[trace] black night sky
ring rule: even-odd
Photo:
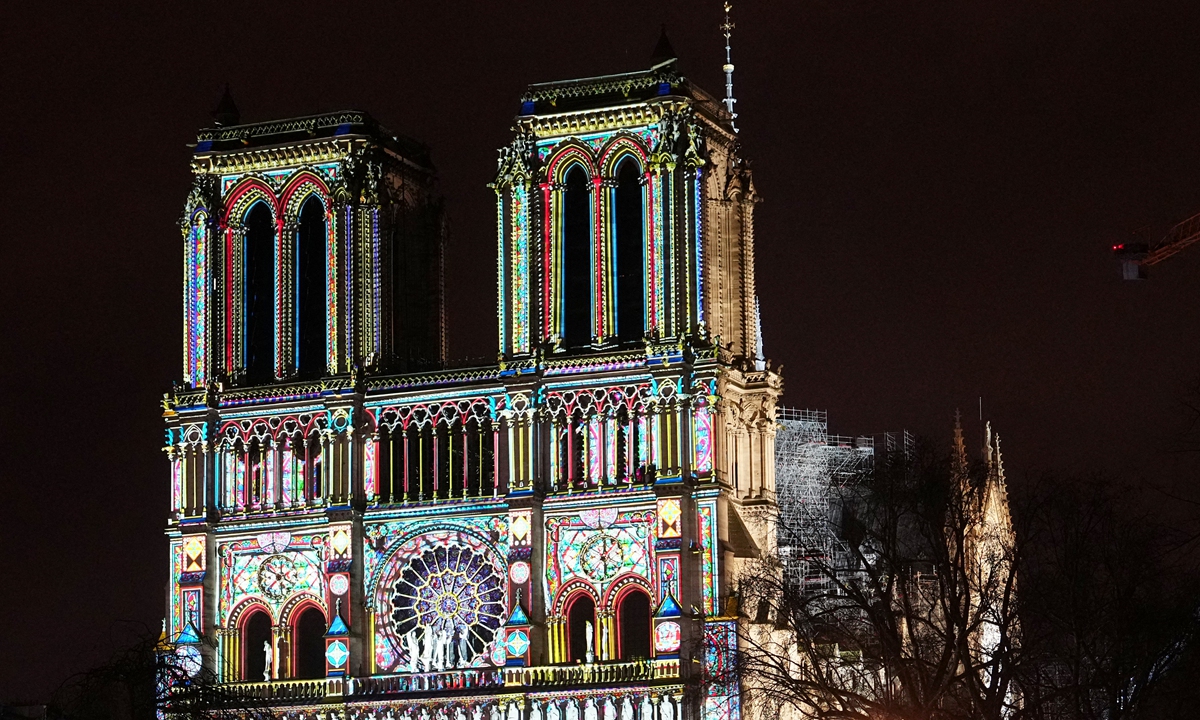
[[[1199,247],[1152,269],[1149,282],[1123,283],[1107,247],[1144,225],[1160,237],[1169,224],[1200,211],[1200,5],[1192,0],[961,1],[810,0],[735,3],[735,81],[743,143],[763,199],[757,218],[758,277],[767,355],[784,366],[787,405],[829,410],[833,432],[849,434],[901,429],[948,439],[957,406],[978,438],[977,399],[1001,435],[1011,481],[1046,470],[1104,470],[1153,486],[1187,490],[1196,474],[1194,458],[1169,452],[1181,421],[1180,403],[1200,380]],[[723,57],[719,1],[458,3],[259,3],[6,3],[0,11],[1,164],[0,275],[0,702],[43,698],[70,673],[105,657],[118,620],[157,626],[166,609],[168,480],[158,399],[180,375],[182,245],[177,223],[190,182],[188,144],[229,82],[245,122],[348,108],[366,109],[388,127],[430,144],[453,220],[447,272],[452,356],[495,356],[493,195],[487,187],[526,83],[645,68],[663,21],[687,76],[720,95]]]

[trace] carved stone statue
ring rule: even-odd
[[[445,670],[444,655],[444,643],[443,632],[439,629],[431,628],[432,634],[432,651],[433,669],[440,671]]]
[[[453,654],[452,631],[447,629],[442,629],[439,636],[441,655],[441,669],[445,670],[453,667]]]
[[[565,714],[566,720],[580,720],[579,715],[579,709],[576,700],[572,699],[568,699],[566,702],[566,712]]]
[[[263,647],[264,659],[264,682],[270,682],[273,658],[273,652],[271,644],[269,641],[264,641]]]
[[[585,704],[583,716],[584,716],[584,720],[599,720],[599,712],[594,698],[588,698]]]
[[[605,698],[603,706],[603,720],[617,720],[617,711],[613,700],[611,696]]]
[[[561,720],[561,715],[558,702],[554,700],[549,700],[547,707],[547,720]]]
[[[470,663],[470,645],[469,641],[470,635],[470,631],[466,625],[461,625],[458,629],[458,667],[468,667]]]
[[[609,630],[608,623],[601,623],[601,659],[606,660],[610,659],[609,640]]]
[[[659,707],[659,714],[660,720],[675,720],[675,707],[673,698],[669,695],[665,695],[660,698]]]
[[[419,672],[419,663],[420,651],[417,635],[420,626],[415,626],[405,635],[405,642],[409,657],[409,673],[415,673]]]
[[[623,699],[621,706],[620,716],[620,720],[634,720],[634,708],[630,696],[626,695]]]
[[[532,705],[529,720],[543,720],[541,701],[534,700],[531,704]]]
[[[654,720],[654,708],[649,695],[643,695],[640,707],[640,720]]]
[[[594,644],[594,628],[591,621],[585,621],[585,654],[587,663],[591,663],[595,661]]]
[[[433,666],[433,651],[434,647],[432,627],[426,626],[422,627],[422,665],[424,673],[432,670]]]

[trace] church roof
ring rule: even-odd
[[[393,132],[383,126],[366,112],[355,110],[345,110],[334,112],[265,122],[221,125],[199,130],[194,153],[198,155],[214,153],[244,151],[248,149],[300,143],[314,140],[347,137],[368,137],[411,161],[432,169],[428,146],[418,141]],[[221,119],[236,121],[236,115],[225,113]]]
[[[521,116],[551,115],[642,103],[662,97],[683,97],[692,100],[712,118],[725,123],[729,122],[728,113],[712,95],[692,83],[678,72],[678,62],[664,33],[654,54],[656,59],[651,68],[630,72],[531,84],[521,98]]]

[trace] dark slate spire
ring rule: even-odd
[[[223,95],[217,107],[212,113],[213,120],[219,126],[226,126],[237,125],[240,120],[240,115],[237,107],[232,97],[230,89],[227,83]]]
[[[665,22],[661,27],[660,36],[653,51],[651,61],[652,65],[656,65],[678,58],[667,36]]]

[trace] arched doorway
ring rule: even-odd
[[[309,604],[300,614],[293,625],[293,639],[295,663],[293,677],[301,679],[313,679],[325,677],[325,642],[324,637],[326,630],[325,614],[318,608]]]
[[[590,647],[595,653],[595,603],[588,594],[580,592],[571,600],[566,613],[567,617],[568,638],[567,659],[569,663],[587,662],[586,652]],[[592,637],[588,637],[588,622],[592,627]]]
[[[625,661],[649,658],[651,653],[651,609],[649,596],[640,589],[627,591],[620,599],[617,612],[618,630],[618,657]]]
[[[241,636],[242,656],[242,680],[250,682],[261,682],[265,680],[267,669],[266,651],[263,646],[271,644],[271,621],[269,616],[264,610],[257,609],[250,611],[250,615],[243,619]]]

